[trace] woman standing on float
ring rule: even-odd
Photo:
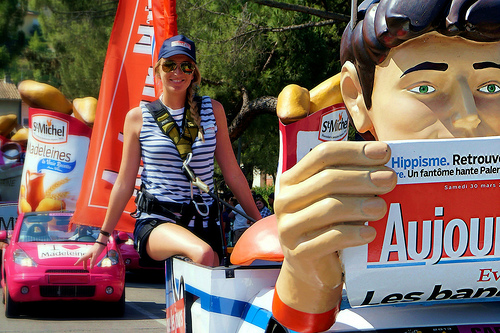
[[[158,60],[154,68],[155,73],[162,81],[163,93],[156,104],[161,108],[166,109],[173,119],[168,127],[173,125],[189,143],[183,147],[174,143],[173,139],[164,133],[146,106],[136,107],[128,112],[124,125],[124,146],[120,170],[110,196],[109,207],[97,241],[87,254],[81,257],[76,264],[82,262],[86,269],[88,259],[92,268],[119,219],[134,190],[139,167],[142,157],[144,169],[141,174],[143,193],[154,196],[154,209],[147,211],[138,210],[134,234],[137,249],[143,261],[162,261],[174,255],[186,256],[197,263],[213,266],[219,265],[220,247],[220,232],[214,230],[215,220],[204,214],[207,206],[216,206],[212,198],[190,183],[182,171],[186,150],[192,150],[192,157],[189,164],[199,178],[213,190],[213,178],[214,156],[217,160],[225,180],[248,214],[255,219],[260,219],[260,214],[255,205],[245,178],[236,161],[229,138],[225,114],[222,104],[204,95],[200,101],[195,99],[195,91],[202,78],[196,63],[195,43],[181,34],[165,40],[160,50]],[[193,204],[193,193],[201,196],[202,200],[198,200],[198,210]]]

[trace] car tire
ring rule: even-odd
[[[20,304],[17,302],[13,301],[10,295],[9,290],[7,284],[5,290],[5,295],[4,299],[5,303],[5,316],[8,318],[14,318],[19,316],[20,310]]]
[[[5,304],[6,304],[6,298],[7,290],[6,286],[7,286],[6,278],[7,274],[6,275],[5,268],[0,275],[0,282],[4,281],[3,282],[3,292],[2,303]]]
[[[110,313],[112,317],[123,317],[125,313],[125,289],[123,289],[123,292],[121,297],[120,300],[112,305]]]
[[[6,287],[4,286],[3,288],[2,303],[5,304],[6,304]],[[2,278],[0,275],[0,279]]]

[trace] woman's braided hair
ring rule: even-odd
[[[194,76],[192,81],[187,91],[186,97],[189,108],[190,113],[192,118],[197,125],[199,130],[198,131],[198,136],[204,143],[204,132],[201,126],[201,120],[200,113],[198,109],[198,104],[195,98],[197,90],[201,81],[201,75],[198,68],[195,63],[195,70],[193,74]]]

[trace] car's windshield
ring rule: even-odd
[[[69,225],[71,214],[67,213],[42,213],[38,215],[28,215],[23,218],[19,238],[19,242],[56,242],[67,241],[90,242],[94,242],[99,234],[99,228],[73,224],[70,229]]]

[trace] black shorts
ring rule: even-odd
[[[160,267],[164,266],[164,261],[157,261],[153,259],[148,255],[146,247],[147,241],[152,230],[159,225],[163,223],[167,223],[169,222],[156,219],[142,219],[136,221],[134,232],[134,246],[136,250],[139,254],[139,265],[142,267]]]
[[[135,248],[139,254],[140,258],[139,264],[143,267],[164,267],[164,261],[156,261],[149,256],[146,249],[146,245],[150,234],[153,229],[159,225],[165,223],[175,223],[168,221],[155,219],[151,218],[152,219],[140,219],[136,221],[134,232],[134,244]],[[216,223],[218,214],[217,205],[214,204],[210,206],[208,225],[206,228],[200,227],[199,226],[202,222],[201,217],[199,217],[199,221],[195,222],[196,228],[187,227],[191,232],[204,241],[209,244],[218,255],[221,260],[223,259],[222,234],[220,230],[220,225]]]

